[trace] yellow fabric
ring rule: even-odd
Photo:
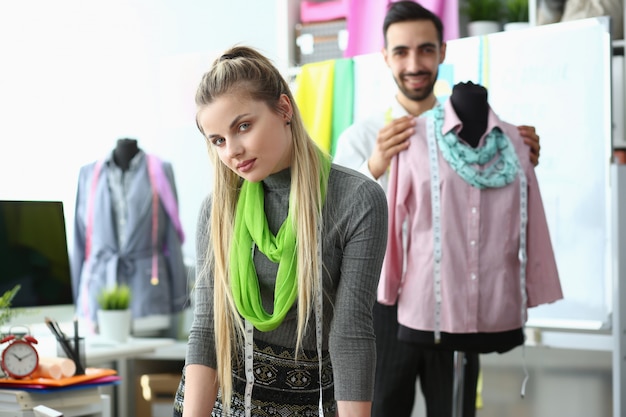
[[[314,141],[326,152],[330,152],[332,129],[334,68],[335,64],[334,59],[302,65],[301,71],[296,77],[295,83],[296,85],[294,98],[301,112],[304,124],[307,131]]]

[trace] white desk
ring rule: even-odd
[[[86,349],[86,356],[87,366],[93,367],[105,363],[119,360],[121,358],[132,358],[155,352],[155,350],[175,344],[175,339],[167,338],[131,338],[125,343],[114,343],[100,339],[96,336],[87,338]]]
[[[80,335],[86,335],[85,354],[87,366],[92,367],[105,367],[112,363],[121,379],[120,383],[113,388],[114,392],[116,412],[113,417],[129,417],[128,408],[129,399],[128,393],[133,383],[128,368],[129,360],[149,354],[160,348],[166,347],[175,343],[175,339],[165,338],[129,338],[128,342],[122,344],[104,340],[97,335],[89,335],[81,322]],[[57,356],[57,341],[42,320],[30,323],[28,327],[31,333],[38,341],[37,348],[39,355],[53,357]],[[69,335],[73,333],[72,321],[58,321],[62,331]]]
[[[111,398],[107,395],[101,395],[101,399],[100,403],[91,404],[83,406],[60,408],[62,409],[54,409],[57,411],[62,412],[64,417],[111,417]],[[31,417],[36,415],[32,410],[12,411],[7,411],[0,409],[0,417]]]
[[[151,353],[160,348],[175,344],[175,339],[165,338],[131,338],[125,343],[117,343],[101,339],[98,335],[86,337],[85,351],[87,366],[92,367],[103,367],[113,363],[116,370],[121,379],[118,385],[114,386],[116,417],[129,417],[128,410],[129,397],[128,392],[133,382],[128,370],[128,361]],[[40,356],[56,356],[56,339],[48,332],[38,332],[36,336],[39,342],[37,346]]]
[[[142,359],[165,360],[184,360],[186,355],[187,341],[176,340],[172,343],[167,345],[158,347],[150,352],[139,355],[138,358]]]
[[[175,340],[167,338],[130,338],[127,343],[119,344],[101,340],[96,336],[86,339],[86,356],[87,366],[92,367],[96,367],[113,362],[118,373],[121,378],[120,382],[115,388],[115,405],[117,412],[115,417],[128,417],[129,392],[130,386],[134,383],[128,371],[128,360],[153,352],[158,348],[162,348],[174,344]]]

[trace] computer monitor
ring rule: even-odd
[[[0,200],[0,295],[12,288],[18,283],[21,287],[12,301],[12,307],[36,309],[40,307],[73,305],[72,287],[63,204],[59,201],[22,201]]]
[[[60,322],[70,322],[76,314],[73,297],[70,262],[68,253],[66,229],[63,205],[62,201],[24,201],[0,200],[0,295],[18,284],[22,286],[10,304],[17,314],[4,329],[13,325],[31,325],[44,322],[45,318],[49,317]],[[133,318],[132,331],[133,336],[160,336],[165,332],[173,331],[171,314]]]

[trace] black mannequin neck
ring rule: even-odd
[[[457,115],[463,124],[462,129],[458,135],[472,147],[477,147],[481,137],[485,133],[487,126],[489,107],[487,97],[487,91],[484,87],[470,82],[465,83],[460,83],[454,86],[450,99],[453,107]]]
[[[116,165],[122,169],[122,171],[127,171],[129,167],[130,163],[132,159],[139,151],[137,140],[128,138],[122,138],[117,141],[117,145],[113,152],[113,159]]]

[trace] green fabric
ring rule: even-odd
[[[243,181],[237,205],[233,241],[230,257],[231,287],[234,300],[239,313],[261,331],[271,331],[279,326],[297,298],[297,267],[296,236],[293,227],[293,215],[294,209],[293,196],[290,196],[290,203],[287,217],[275,236],[270,231],[264,209],[264,194],[262,182]],[[262,305],[259,284],[253,260],[254,245],[273,262],[279,263],[274,292],[274,308],[272,314],[267,313]],[[330,160],[320,154],[322,161],[322,169],[320,183],[323,201],[325,197],[330,167]]]
[[[481,189],[502,187],[510,183],[516,178],[519,167],[517,156],[510,141],[498,127],[494,128],[487,134],[484,145],[475,149],[461,142],[453,131],[442,135],[442,128],[444,116],[443,106],[437,106],[429,112],[434,119],[436,138],[443,157],[458,174],[468,183],[474,187]],[[483,166],[490,161],[494,162],[483,170]]]
[[[354,84],[354,63],[352,58],[344,58],[335,60],[335,71],[334,75],[332,117],[330,153],[333,157],[336,150],[338,138],[343,131],[352,124],[353,120]]]

